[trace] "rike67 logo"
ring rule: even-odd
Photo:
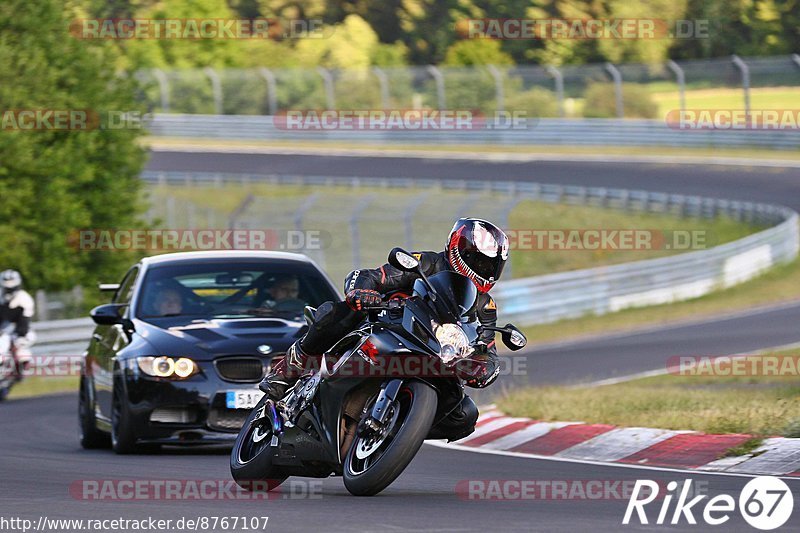
[[[637,480],[627,506],[622,523],[626,525],[630,524],[634,514],[639,523],[645,525],[651,522],[644,507],[658,499],[661,503],[655,523],[659,525],[669,524],[676,525],[684,520],[689,524],[697,524],[695,513],[700,514],[706,524],[716,526],[725,524],[736,510],[738,504],[738,511],[749,525],[760,530],[773,530],[785,524],[791,516],[794,502],[792,493],[788,485],[778,477],[762,476],[753,479],[746,484],[739,495],[738,502],[729,494],[719,494],[699,505],[708,495],[692,495],[692,480],[687,478],[680,487],[677,481],[670,481],[666,487],[666,494],[659,494],[660,483],[650,480]],[[672,501],[677,500],[673,508]]]

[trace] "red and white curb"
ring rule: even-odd
[[[579,422],[544,422],[523,418],[508,417],[491,406],[480,415],[474,434],[452,444],[438,444],[446,447],[471,448],[477,451],[508,452],[514,455],[548,456],[561,459],[680,469],[692,469],[701,471],[800,477],[800,439],[786,438],[766,438],[761,446],[748,455],[721,458],[727,450],[751,439],[752,435],[738,434],[713,435],[690,431],[681,431],[646,428],[625,428],[604,424],[586,424]]]

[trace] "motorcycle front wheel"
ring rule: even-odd
[[[420,448],[433,423],[437,407],[438,398],[435,389],[420,381],[409,381],[402,386],[388,416],[387,426],[379,434],[356,437],[347,453],[343,471],[344,485],[351,494],[359,496],[370,496],[379,493],[394,481],[410,463]]]
[[[272,466],[272,457],[271,442],[273,435],[272,420],[266,406],[268,401],[265,395],[249,415],[238,436],[231,452],[230,461],[230,468],[233,479],[241,487],[249,491],[272,490],[284,482],[287,476],[281,474],[279,467]]]

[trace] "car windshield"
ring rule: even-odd
[[[148,270],[140,291],[137,306],[137,316],[146,319],[154,319],[170,317],[217,318],[274,317],[292,320],[301,319],[304,307],[308,305],[315,307],[327,300],[338,300],[337,296],[327,281],[313,265],[301,263],[273,263],[263,261],[259,262],[228,262],[155,265]]]

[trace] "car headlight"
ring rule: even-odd
[[[436,338],[440,344],[441,348],[440,357],[445,364],[449,363],[456,359],[468,356],[472,350],[467,336],[461,327],[456,324],[450,323],[436,326],[434,331]]]
[[[172,378],[185,379],[197,373],[200,370],[193,360],[184,357],[175,359],[175,358],[163,356],[157,357],[141,357],[137,358],[138,368],[145,374],[154,377]]]

